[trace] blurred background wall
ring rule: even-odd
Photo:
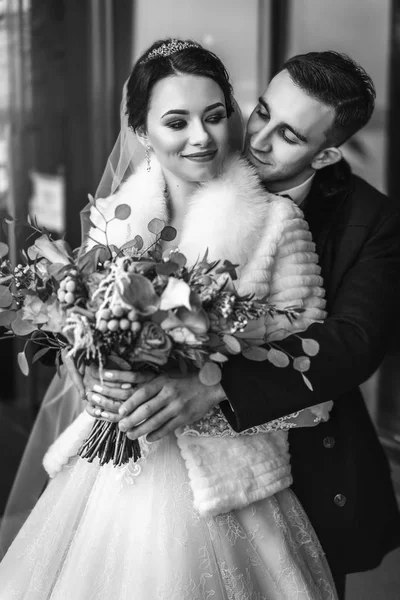
[[[400,132],[400,0],[222,0],[0,0],[0,215],[9,215],[17,220],[0,231],[0,241],[9,237],[14,259],[19,262],[19,253],[26,243],[26,231],[18,227],[18,220],[30,211],[36,214],[44,226],[58,234],[64,234],[74,247],[80,243],[79,212],[86,204],[88,192],[94,193],[106,161],[119,131],[119,109],[122,86],[139,54],[157,38],[172,36],[195,39],[218,54],[227,66],[233,81],[236,96],[246,119],[272,75],[289,55],[314,50],[331,49],[347,53],[363,65],[373,78],[377,89],[377,109],[369,125],[345,146],[344,151],[355,171],[383,192],[399,195],[397,176],[399,155],[397,137]],[[16,367],[17,342],[1,341],[0,345],[2,382],[0,389],[0,418],[21,442],[12,450],[6,434],[0,437],[0,449],[14,456],[9,476],[10,480],[46,385],[54,371],[37,364],[26,379]],[[400,389],[398,344],[394,344],[380,371],[363,387],[368,406],[396,469],[400,461]]]

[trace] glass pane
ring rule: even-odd
[[[370,123],[359,133],[355,136],[358,144],[347,144],[344,149],[345,155],[349,160],[355,172],[364,178],[381,191],[386,191],[385,171],[386,167],[386,122],[388,106],[388,73],[390,30],[390,0],[364,0],[361,4],[360,0],[337,0],[323,3],[323,12],[321,8],[321,0],[296,0],[291,3],[291,12],[288,49],[288,56],[311,51],[332,50],[345,53],[361,64],[373,79],[377,93],[376,108]]]
[[[236,98],[245,115],[249,115],[254,106],[257,95],[257,53],[258,3],[239,0],[203,0],[199,2],[195,0],[170,0],[166,3],[155,0],[137,0],[136,5],[134,44],[134,60],[157,39],[176,36],[185,39],[194,39],[217,54],[221,58],[228,70],[233,81]]]

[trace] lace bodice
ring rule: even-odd
[[[192,424],[188,425],[181,430],[181,435],[228,437],[236,437],[244,435],[253,435],[261,433],[267,433],[273,431],[277,431],[281,430],[286,431],[297,426],[296,420],[299,416],[301,411],[282,417],[261,425],[252,427],[239,433],[233,430],[218,405],[207,413],[204,418]]]

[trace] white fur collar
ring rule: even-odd
[[[190,204],[183,226],[180,248],[191,265],[208,247],[210,260],[224,258],[243,265],[262,237],[270,196],[262,187],[255,172],[242,157],[235,155],[229,161],[220,177],[201,185],[189,200]],[[144,247],[148,247],[154,240],[154,236],[148,231],[147,226],[151,219],[156,217],[168,221],[168,212],[165,197],[165,182],[160,165],[153,158],[151,171],[147,172],[145,163],[141,164],[135,174],[131,176],[114,196],[97,200],[97,207],[108,220],[113,217],[116,206],[125,203],[131,207],[131,217],[125,221],[113,220],[108,227],[108,243],[120,246],[139,233],[144,238]],[[104,227],[104,221],[96,210],[91,210],[91,219],[97,226]],[[90,234],[96,241],[105,243],[103,237],[98,229],[91,228]],[[94,243],[89,241],[88,248]]]

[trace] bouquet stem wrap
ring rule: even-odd
[[[94,423],[89,435],[78,451],[78,455],[91,462],[97,457],[102,465],[112,461],[114,466],[120,466],[128,462],[132,457],[135,462],[141,457],[140,445],[138,440],[132,440],[123,432],[119,430],[118,424],[105,421],[98,420]]]

